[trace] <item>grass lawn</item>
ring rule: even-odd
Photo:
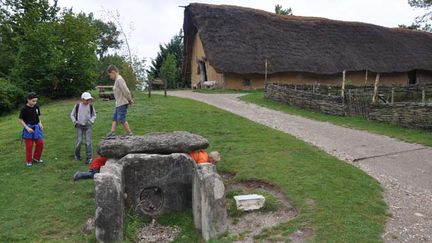
[[[421,144],[429,146],[432,146],[432,131],[429,131],[417,129],[402,128],[402,127],[382,122],[370,121],[360,117],[343,117],[328,115],[320,113],[308,111],[279,102],[269,100],[264,98],[264,94],[262,90],[257,92],[253,92],[242,97],[241,100],[253,103],[262,106],[287,113],[294,115],[297,115],[319,121],[329,122],[338,125],[368,131],[372,133],[380,134],[399,139],[408,142]]]
[[[289,233],[301,228],[310,228],[314,230],[314,242],[379,242],[387,216],[381,188],[375,180],[360,170],[333,157],[310,145],[298,140],[293,137],[207,105],[190,100],[154,95],[149,99],[146,93],[135,93],[135,103],[129,110],[128,119],[134,133],[140,135],[150,132],[183,130],[202,135],[210,140],[211,150],[221,151],[222,159],[218,166],[218,170],[236,173],[235,179],[259,179],[278,186],[288,197],[299,211],[298,217],[292,221],[266,231],[257,238],[261,239],[270,239],[275,236],[287,239]],[[73,150],[75,138],[75,132],[69,117],[75,101],[67,100],[52,103],[42,106],[42,118],[45,128],[45,149],[43,157],[45,164],[26,168],[24,164],[24,150],[20,140],[20,127],[17,120],[18,112],[0,118],[0,223],[0,242],[95,242],[95,236],[81,234],[81,228],[87,219],[94,216],[94,189],[92,180],[73,182],[72,176],[75,170],[87,170],[85,165],[73,160]],[[163,215],[157,222],[168,225],[176,224],[183,230],[175,242],[201,242],[200,234],[194,229],[191,211]],[[98,142],[110,129],[110,118],[114,102],[96,100],[94,104],[97,111],[97,118],[93,130],[93,148],[97,147]],[[127,216],[125,233],[128,241],[132,241],[137,228],[149,221],[131,216]],[[228,236],[219,241],[230,241]]]

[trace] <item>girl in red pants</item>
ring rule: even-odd
[[[19,116],[19,120],[23,128],[22,133],[22,137],[25,143],[25,154],[26,166],[31,167],[33,163],[42,163],[41,157],[44,145],[43,138],[43,126],[40,120],[39,116],[41,115],[39,106],[36,104],[38,99],[37,95],[33,92],[28,94],[27,99],[26,105],[22,108]],[[36,144],[33,154],[33,144]]]

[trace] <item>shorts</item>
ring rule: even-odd
[[[120,123],[124,124],[126,122],[126,118],[128,106],[127,104],[125,105],[124,105],[116,107],[112,117],[112,121],[120,122]]]

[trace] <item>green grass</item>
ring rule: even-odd
[[[432,146],[432,131],[416,129],[403,128],[399,126],[387,123],[373,121],[369,121],[360,117],[343,117],[328,115],[320,113],[308,111],[279,102],[269,100],[264,98],[263,91],[249,94],[240,98],[244,101],[249,102],[272,109],[284,112],[289,114],[302,116],[308,118],[319,121],[329,122],[336,125],[363,130],[378,134],[384,135],[408,142],[421,144],[429,146]]]
[[[288,196],[300,213],[295,220],[266,231],[260,237],[264,239],[271,238],[272,231],[285,238],[291,232],[301,227],[308,227],[314,229],[314,240],[320,242],[379,242],[387,218],[386,207],[379,184],[372,178],[358,169],[335,158],[310,145],[298,140],[291,136],[213,107],[187,99],[154,95],[149,99],[145,93],[135,93],[135,103],[129,110],[128,119],[134,134],[144,134],[150,132],[182,130],[202,135],[208,139],[211,145],[211,150],[221,151],[222,159],[218,164],[218,170],[236,173],[235,180],[250,179],[257,179],[276,185]],[[75,170],[86,170],[86,166],[72,159],[75,133],[69,117],[75,101],[67,100],[42,105],[42,118],[45,128],[45,150],[43,156],[46,164],[29,168],[24,167],[24,157],[23,146],[20,141],[20,129],[17,112],[0,118],[0,208],[0,242],[95,242],[94,235],[83,235],[80,231],[82,226],[88,218],[93,217],[95,212],[93,182],[89,180],[73,182],[72,177]],[[182,231],[175,242],[196,242],[201,240],[199,234],[193,227],[192,216],[190,211],[162,215],[157,221],[166,225],[179,225]],[[97,119],[93,129],[93,145],[95,149],[99,141],[110,129],[110,118],[114,102],[96,100]],[[126,221],[126,241],[133,241],[135,231],[148,221],[129,216]],[[307,203],[313,199],[313,205]]]

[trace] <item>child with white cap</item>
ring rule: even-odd
[[[86,147],[86,158],[85,163],[87,164],[91,162],[92,158],[92,150],[91,137],[92,125],[94,124],[96,117],[96,112],[92,104],[93,98],[89,92],[84,92],[81,96],[81,102],[76,103],[70,115],[72,121],[76,129],[77,133],[77,137],[74,154],[76,160],[81,160],[81,153],[80,155],[81,145],[84,134],[86,139],[85,141]]]

